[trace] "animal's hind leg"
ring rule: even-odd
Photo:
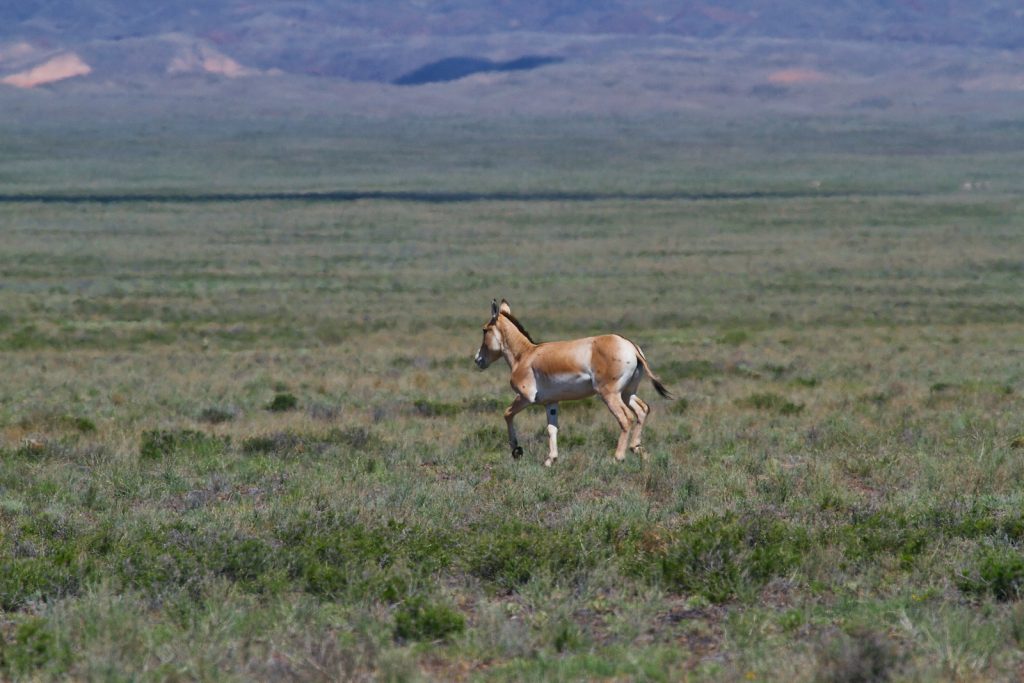
[[[630,441],[630,449],[636,454],[646,458],[646,450],[641,446],[642,430],[650,411],[649,406],[641,399],[637,395],[633,394],[628,398],[628,405],[637,418],[637,424]]]
[[[615,453],[615,459],[619,461],[624,460],[626,447],[631,426],[632,411],[626,406],[619,392],[610,392],[612,393],[603,394],[602,398],[610,411],[620,425],[620,433]]]

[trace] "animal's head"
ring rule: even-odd
[[[501,330],[498,325],[499,316],[503,313],[508,314],[512,312],[507,301],[503,299],[499,305],[498,300],[492,300],[490,320],[483,326],[483,337],[481,345],[475,356],[475,362],[479,369],[484,370],[493,362],[502,356],[503,340]]]

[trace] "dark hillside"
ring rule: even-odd
[[[397,85],[415,85],[456,80],[479,72],[531,70],[546,65],[561,62],[562,58],[531,55],[504,62],[496,62],[486,59],[470,57],[452,57],[433,62],[404,75],[393,81]]]

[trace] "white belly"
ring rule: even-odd
[[[537,391],[535,402],[543,404],[565,400],[571,400],[585,398],[594,394],[593,380],[590,374],[581,372],[572,374],[560,374],[548,376],[538,372],[535,376]]]

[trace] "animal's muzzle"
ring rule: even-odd
[[[475,356],[474,361],[478,368],[482,370],[486,369],[487,365],[486,360],[479,354]]]

